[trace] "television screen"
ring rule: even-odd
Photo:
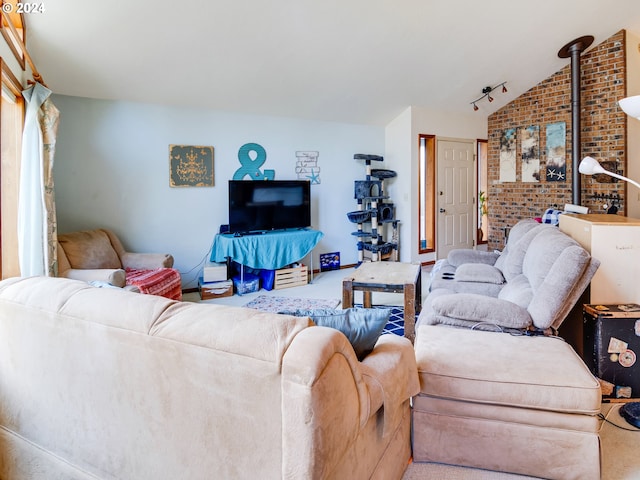
[[[310,182],[305,180],[281,180],[259,181],[229,180],[229,229],[231,233],[244,233],[296,228],[305,228],[311,225],[310,202]]]

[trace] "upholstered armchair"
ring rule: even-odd
[[[174,260],[171,254],[145,253],[137,253],[127,252],[116,235],[108,229],[87,230],[58,235],[58,276],[80,280],[92,283],[106,283],[114,286],[137,290],[143,293],[159,295],[172,299],[181,300],[181,280],[179,272],[172,268]]]

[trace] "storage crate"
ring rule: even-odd
[[[302,286],[308,284],[308,276],[309,274],[308,267],[304,265],[300,265],[299,267],[275,270],[274,289],[280,289],[298,286]]]

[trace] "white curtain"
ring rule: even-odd
[[[18,216],[19,265],[22,276],[46,275],[54,277],[57,273],[57,224],[56,220],[52,173],[59,112],[49,99],[52,92],[41,84],[37,83],[22,92],[26,105],[25,121],[22,142],[22,155],[21,159]]]

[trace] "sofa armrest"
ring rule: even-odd
[[[405,401],[419,393],[420,386],[415,354],[412,344],[408,339],[392,334],[385,334],[380,337],[374,349],[361,363],[361,372],[369,387],[370,394],[373,400],[373,394],[377,389],[381,394],[381,404],[378,400],[375,405],[383,406],[384,418],[383,437],[393,432],[403,416],[403,411],[402,407]],[[376,407],[372,404],[372,410]]]
[[[492,324],[508,328],[523,329],[532,325],[532,320],[528,310],[510,301],[478,294],[462,293],[444,294],[434,299],[430,304],[431,310],[425,319],[427,324],[436,324],[441,323],[445,324],[471,326],[477,324]]]
[[[505,283],[505,279],[501,271],[497,268],[495,266],[481,263],[475,264],[465,264],[461,265],[456,269],[454,277],[456,281],[478,283],[486,283],[498,285],[501,285]]]
[[[327,478],[357,437],[361,426],[370,415],[368,388],[360,373],[359,363],[351,346],[344,334],[333,328],[315,326],[304,329],[297,334],[283,357],[282,374],[283,479],[310,478]]]
[[[396,396],[401,397],[402,388],[393,383],[393,371],[398,373],[397,384],[412,374],[404,372],[413,368],[416,376],[415,356],[409,342],[402,339],[388,339],[386,335],[381,337],[371,353],[367,356],[366,367],[358,361],[351,345],[342,333],[332,328],[315,326],[305,329],[297,334],[284,355],[282,367],[283,478],[327,478],[349,450],[370,418],[378,413],[382,401],[391,403]],[[369,382],[376,387],[377,392],[372,399],[368,386]],[[414,388],[404,388],[406,393]]]
[[[499,256],[499,253],[478,250],[466,249],[455,249],[450,251],[447,257],[448,262],[455,267],[469,263],[478,263],[492,265],[494,264]]]
[[[172,268],[174,261],[172,255],[168,254],[146,253],[134,253],[126,252],[121,255],[121,261],[123,265],[123,268],[150,270],[160,268]]]
[[[63,272],[58,276],[88,282],[95,281],[106,282],[117,287],[125,287],[126,277],[124,269],[74,269],[70,268]]]

